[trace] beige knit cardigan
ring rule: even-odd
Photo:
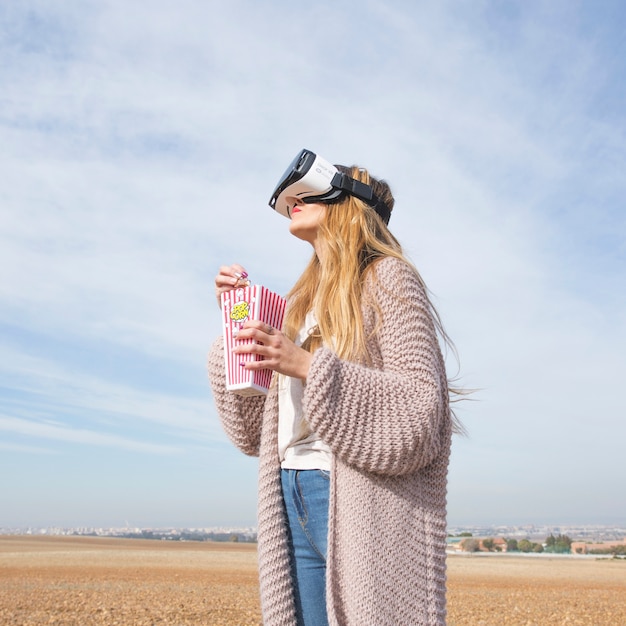
[[[304,394],[304,412],[311,425],[332,450],[332,461],[327,566],[327,608],[331,626],[400,626],[445,624],[446,487],[451,435],[451,424],[445,368],[425,292],[408,264],[392,257],[377,262],[364,287],[364,322],[371,365],[340,360],[330,349],[320,348],[314,354]],[[209,373],[214,399],[225,431],[234,444],[247,455],[259,455],[258,548],[262,611],[265,626],[296,626],[277,444],[278,404],[275,384],[267,396],[244,397],[225,391],[223,346],[219,338],[209,353]]]

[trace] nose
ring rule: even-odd
[[[295,197],[288,197],[286,199],[287,211],[290,218],[292,217],[294,209],[297,207],[301,207],[303,203],[299,198]]]

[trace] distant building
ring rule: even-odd
[[[504,552],[508,551],[507,550],[507,543],[505,539],[500,537],[498,537],[493,540],[494,548],[495,551]]]
[[[615,540],[611,541],[596,542],[594,543],[577,541],[571,543],[571,554],[592,554],[596,552],[609,552],[611,548],[618,546],[626,546],[626,537],[620,541]]]

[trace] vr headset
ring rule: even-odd
[[[282,215],[291,219],[291,211],[294,205],[287,202],[287,198],[297,198],[306,203],[312,203],[323,202],[330,203],[339,201],[346,193],[363,201],[374,209],[387,225],[392,211],[374,194],[371,186],[367,185],[340,172],[334,165],[307,149],[303,149],[292,162],[281,178],[274,191],[269,202],[270,206]]]

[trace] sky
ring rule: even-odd
[[[186,527],[255,526],[257,461],[236,451],[220,428],[206,375],[206,355],[221,326],[212,284],[220,264],[242,263],[254,282],[286,294],[310,258],[310,246],[288,235],[288,221],[266,205],[277,180],[298,151],[306,146],[334,163],[359,164],[390,183],[397,201],[389,226],[422,274],[460,358],[447,351],[448,374],[474,393],[455,408],[469,434],[454,437],[449,475],[448,516],[450,524],[626,524],[623,383],[626,366],[626,7],[620,0],[382,1],[255,2],[251,0],[156,0],[143,4],[117,0],[19,1],[0,6],[0,527]]]

